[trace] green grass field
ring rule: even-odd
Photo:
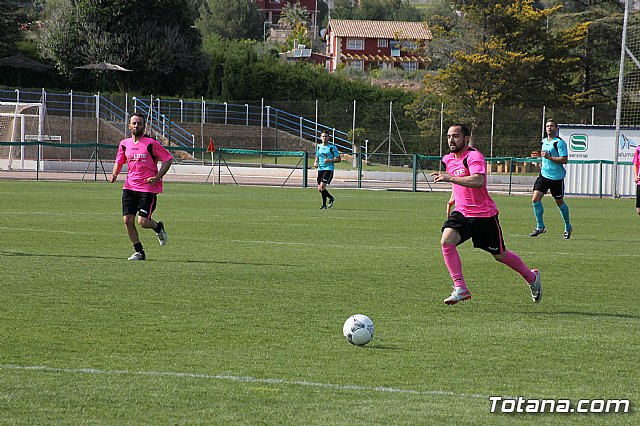
[[[319,211],[320,198],[316,190],[175,184],[166,184],[154,217],[165,222],[170,244],[160,247],[152,230],[140,231],[148,262],[127,262],[133,251],[121,221],[120,198],[122,184],[0,181],[0,186],[0,317],[0,424],[227,424],[232,425],[423,424],[638,424],[637,414],[491,414],[489,396],[522,397],[532,399],[631,399],[632,411],[640,399],[638,362],[640,339],[638,276],[634,268],[640,256],[634,200],[568,199],[575,230],[571,240],[563,241],[560,215],[551,198],[545,196],[547,234],[534,239],[527,236],[534,226],[530,198],[496,196],[507,247],[542,272],[544,298],[535,305],[522,278],[469,242],[459,248],[473,300],[450,307],[442,303],[451,286],[438,242],[448,194],[334,190],[335,208]],[[376,324],[376,335],[369,345],[356,348],[342,337],[343,320],[355,313],[367,314]]]

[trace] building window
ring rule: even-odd
[[[409,61],[411,62],[404,62],[401,64],[403,69],[406,71],[414,71],[418,69],[418,62],[414,61]]]
[[[382,48],[386,48],[388,45],[388,40],[386,39],[378,39],[377,44],[378,47]]]
[[[357,61],[350,61],[349,66],[353,68],[358,70],[363,71],[364,67],[364,62],[359,60],[355,60]]]
[[[391,56],[394,57],[400,57],[400,53],[401,43],[402,42],[393,40],[390,45],[391,49]]]
[[[417,42],[413,41],[403,41],[402,44],[402,48],[406,50],[415,50],[419,47],[418,46]]]
[[[347,38],[347,49],[350,50],[364,50],[364,39],[353,39],[349,38],[348,40]]]

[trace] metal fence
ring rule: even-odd
[[[446,139],[446,125],[459,120],[447,115],[446,105],[424,107],[430,112],[421,118],[420,127],[407,110],[407,106],[386,102],[380,103],[324,101],[253,101],[219,102],[203,99],[176,99],[136,96],[125,94],[96,94],[22,91],[16,90],[0,90],[0,101],[19,102],[44,102],[48,117],[65,117],[64,128],[55,128],[64,143],[115,143],[113,132],[107,132],[103,124],[127,137],[127,116],[136,110],[148,116],[149,130],[169,146],[205,148],[211,139],[219,140],[218,146],[229,148],[262,149],[280,148],[297,151],[301,146],[287,146],[283,137],[280,145],[269,139],[275,137],[273,131],[291,136],[290,140],[306,142],[311,151],[321,131],[329,131],[333,141],[343,153],[361,152],[367,154],[407,154],[442,155]],[[554,109],[500,108],[493,106],[479,111],[475,121],[478,125],[474,130],[474,146],[490,157],[508,156],[525,157],[538,148],[544,133],[544,121],[552,116],[558,123],[577,124],[613,124],[616,110],[576,109]],[[86,123],[88,117],[96,120],[91,126]]]
[[[274,151],[219,148],[212,152],[199,148],[168,147],[175,160],[164,180],[213,184],[256,185],[306,188],[315,186],[316,171],[311,169],[313,155],[305,151]],[[75,144],[44,142],[0,142],[0,179],[108,181],[118,146],[98,143]],[[441,157],[415,154],[342,154],[343,161],[337,165],[332,187],[416,191],[450,191],[450,184],[434,184],[430,174],[442,169]],[[511,194],[523,193],[530,194],[539,171],[540,158],[496,157],[488,159],[487,184],[490,191]],[[568,173],[565,184],[566,195],[610,197],[613,161],[572,161],[567,165]],[[619,163],[620,196],[636,196],[631,162]]]

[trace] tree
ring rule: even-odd
[[[556,31],[545,30],[547,20],[560,10],[559,6],[543,10],[533,8],[531,0],[466,0],[460,6],[462,19],[469,22],[476,30],[472,35],[473,43],[466,46],[460,42],[460,50],[453,53],[453,61],[445,68],[425,78],[425,95],[437,94],[448,108],[451,115],[476,127],[482,124],[483,111],[495,104],[502,106],[542,106],[583,105],[591,100],[592,91],[584,91],[580,79],[580,59],[575,55],[586,39],[588,24],[578,24]],[[423,100],[419,100],[410,108],[416,119],[421,120],[433,112],[418,109]]]
[[[301,6],[298,1],[295,5],[288,3],[283,7],[282,12],[280,19],[278,23],[288,28],[293,28],[300,24],[306,27],[308,25],[309,17],[308,12],[306,8]]]
[[[361,0],[355,3],[350,0],[336,0],[332,17],[339,19],[353,19],[366,20],[389,21],[398,21],[417,22],[422,21],[422,16],[421,12],[406,0]]]
[[[200,51],[200,37],[192,25],[196,14],[191,0],[115,0],[108,2],[96,0],[49,0],[44,11],[44,27],[40,34],[39,46],[44,56],[50,58],[61,72],[69,76],[78,75],[74,68],[88,63],[103,62],[114,63],[135,71],[128,83],[132,88],[167,93],[175,93],[195,82],[205,66]]]
[[[11,2],[4,0],[0,0],[0,28],[3,28],[0,32],[0,57],[7,55],[14,51],[16,44],[21,39],[21,29],[20,22],[22,15],[17,7]]]
[[[308,35],[308,28],[301,23],[297,23],[291,32],[287,37],[284,42],[282,48],[283,51],[289,51],[293,49],[297,41],[297,45],[305,45],[308,49],[311,45],[311,41]]]
[[[196,26],[203,38],[211,34],[216,34],[223,38],[230,39],[249,39],[258,40],[263,38],[265,16],[258,8],[255,2],[251,0],[208,0],[203,3],[199,10],[200,15],[196,22]]]

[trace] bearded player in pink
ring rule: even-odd
[[[441,245],[445,263],[453,281],[453,290],[450,296],[443,300],[445,304],[452,305],[472,297],[463,277],[461,261],[456,246],[472,238],[474,246],[492,254],[496,260],[508,266],[519,273],[529,286],[533,301],[537,303],[542,299],[542,289],[539,271],[528,267],[517,254],[506,250],[498,218],[498,210],[486,187],[486,162],[484,156],[477,150],[469,146],[470,132],[467,126],[462,124],[454,124],[448,130],[447,138],[451,153],[443,157],[447,173],[432,173],[435,182],[452,182],[452,196],[447,209],[448,217],[442,228]],[[449,214],[452,204],[456,204],[454,211]]]
[[[123,220],[129,237],[134,247],[135,252],[127,260],[145,260],[146,256],[136,228],[135,221],[136,213],[138,216],[138,223],[143,228],[149,228],[155,231],[161,246],[166,245],[168,238],[163,222],[157,222],[150,218],[157,205],[157,194],[162,192],[162,178],[169,169],[172,163],[172,154],[158,142],[145,134],[145,119],[142,115],[135,113],[130,116],[128,127],[133,137],[121,141],[118,150],[110,182],[115,182],[124,164],[128,164],[128,170],[122,196]],[[157,165],[158,161],[163,162],[159,171]]]

